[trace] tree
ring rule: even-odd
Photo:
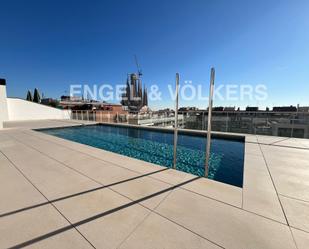
[[[34,91],[33,102],[38,103],[40,103],[41,102],[41,98],[39,92],[37,88],[36,87]]]
[[[30,91],[31,90],[28,90],[26,100],[29,101],[33,101],[32,95]]]

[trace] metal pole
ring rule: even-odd
[[[180,74],[176,73],[176,90],[175,92],[176,96],[175,109],[175,113],[174,130],[174,155],[173,166],[175,170],[176,168],[177,151],[177,147],[178,129],[178,104],[179,86],[179,75]]]
[[[210,152],[211,140],[211,125],[212,113],[213,97],[214,85],[215,73],[215,69],[211,67],[210,87],[209,94],[209,103],[208,114],[208,118],[207,137],[206,154],[205,171],[205,175],[206,179],[208,177],[209,169]]]
[[[292,113],[292,118],[291,122],[292,120],[292,125],[290,137],[292,138],[293,137],[294,129],[294,123],[295,117]]]

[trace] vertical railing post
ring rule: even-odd
[[[176,96],[175,103],[175,113],[174,130],[174,152],[173,165],[174,169],[176,169],[177,155],[177,148],[178,130],[178,104],[179,86],[179,75],[180,74],[176,73],[176,88],[175,92]]]
[[[293,113],[292,116],[291,122],[292,124],[290,137],[292,138],[293,137],[294,129],[294,124],[295,116]]]
[[[226,124],[226,132],[228,132],[228,124],[229,118],[228,113],[227,111]]]
[[[211,137],[211,127],[212,113],[213,97],[214,85],[215,73],[215,69],[211,67],[210,87],[209,94],[209,100],[208,117],[207,136],[206,153],[205,172],[205,176],[207,179],[209,172],[209,167],[210,155]]]

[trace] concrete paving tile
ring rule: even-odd
[[[102,189],[98,190],[73,197],[59,201],[55,202],[54,203],[57,208],[73,223],[83,220],[95,215],[100,214],[124,205],[132,201],[118,194],[107,188]]]
[[[87,220],[87,222],[78,226],[78,228],[96,248],[116,248],[118,244],[125,239],[146,216],[150,211],[137,204],[125,206],[132,201],[116,193],[109,189],[103,189],[60,201],[54,203],[57,207],[72,223],[76,223]],[[93,217],[97,216],[92,219],[89,217]]]
[[[181,225],[226,248],[233,248],[237,249],[242,248],[258,249],[262,248],[265,249],[270,248],[287,249],[296,248],[288,227],[284,225],[228,205],[217,202],[206,198],[199,195],[195,195],[184,190],[178,189],[171,193],[163,203],[158,207],[156,211],[166,217]]]
[[[47,201],[17,170],[0,152],[0,211],[0,215],[6,213],[37,204],[42,203]]]
[[[261,148],[265,156],[266,157],[270,159],[277,159],[282,161],[282,162],[286,161],[283,159],[288,158],[299,159],[300,161],[297,160],[294,162],[297,166],[297,163],[302,161],[303,160],[308,160],[309,158],[309,151],[305,149],[290,148],[288,147],[275,146],[261,145]]]
[[[249,143],[245,143],[245,153],[246,155],[249,154],[260,156],[262,156],[262,153],[259,145],[257,144]]]
[[[161,171],[157,173],[151,175],[150,177],[165,182],[169,184],[174,185],[184,182],[185,182],[191,179],[196,178],[196,176],[191,174],[186,173],[178,170],[170,169],[166,169],[168,170]]]
[[[244,134],[245,138],[245,142],[248,143],[257,143],[258,142],[257,137],[256,135]]]
[[[296,229],[291,228],[292,232],[296,242],[297,246],[298,249],[308,249],[309,241],[309,233],[304,232]]]
[[[70,162],[66,162],[69,166],[105,185],[113,184],[139,176],[140,174],[136,173],[125,168],[122,168],[93,158],[85,157],[84,159],[76,161],[73,158]]]
[[[142,198],[151,196],[151,195],[170,188],[172,186],[170,185],[151,178],[147,177],[145,178],[141,178],[131,181],[127,182],[117,185],[111,187],[111,188],[120,193],[128,197],[133,200],[138,200]],[[168,191],[158,195],[154,196],[146,200],[140,203],[151,209],[154,209],[165,197],[169,192],[170,191]]]
[[[286,215],[289,222],[290,226],[304,230],[308,232],[309,232],[309,202],[305,202],[289,198],[283,197],[285,196],[280,196],[281,201]]]
[[[38,242],[29,246],[24,248],[43,249],[56,249],[54,248],[69,249],[73,248],[76,249],[93,249],[89,242],[86,241],[79,233],[72,229],[73,230],[66,231],[64,232]]]
[[[221,248],[210,242],[185,229],[166,219],[154,213],[152,213],[137,229],[119,248],[124,249],[134,249],[138,248],[151,249],[163,248],[168,249],[198,249],[202,248],[209,249]]]
[[[270,144],[274,143],[287,139],[286,137],[269,136],[268,136],[258,135],[257,136],[258,143],[266,144]]]
[[[293,147],[298,148],[309,149],[307,145],[307,144],[302,141],[304,139],[295,140],[297,139],[289,139],[287,140],[286,140],[275,143],[276,146],[278,146]]]
[[[204,178],[200,178],[181,187],[184,189],[186,189],[202,195],[230,204],[235,206],[240,207],[242,206],[242,188],[240,188],[230,185],[211,180]]]
[[[78,227],[81,232],[96,248],[117,248],[120,243],[129,236],[136,227],[143,221],[150,211],[145,209],[138,205],[134,205],[127,208],[122,209],[116,212],[111,214],[82,225]]]
[[[94,188],[101,186],[96,183],[72,170],[53,160],[26,146],[19,143],[17,143],[14,147],[2,149],[2,150],[6,155],[40,190],[47,198],[52,199]],[[17,150],[20,153],[16,153]]]
[[[283,213],[278,197],[269,174],[263,157],[259,156],[245,154],[244,174],[243,195],[243,207],[244,209],[255,213],[278,221],[283,223],[287,223]]]
[[[48,205],[28,210],[20,213],[5,217],[0,218],[0,248],[8,248],[44,235],[56,230],[69,226],[69,224],[51,205]],[[70,245],[76,248],[91,248],[84,238],[78,234],[76,230],[72,229],[54,236],[45,238],[41,241],[30,245],[31,248],[69,248]]]
[[[309,201],[309,163],[308,165],[309,157],[309,151],[305,150],[271,146],[263,146],[262,149],[264,153],[266,160],[277,189],[280,194],[307,201]]]

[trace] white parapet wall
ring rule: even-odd
[[[8,121],[34,120],[53,119],[70,119],[71,110],[63,110],[32,102],[17,98],[7,98],[8,116]]]
[[[3,128],[3,122],[8,120],[8,115],[7,100],[6,89],[5,80],[1,79],[0,80],[0,129]]]

